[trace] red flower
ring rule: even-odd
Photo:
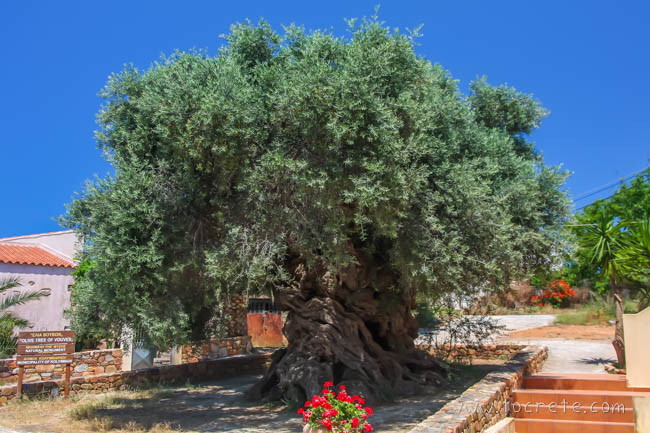
[[[324,382],[323,386],[327,388],[328,387],[330,387],[334,385],[332,381],[328,381]]]
[[[304,409],[303,408],[299,408],[297,411],[298,414],[302,414],[304,413]]]
[[[359,418],[355,417],[351,419],[351,425],[353,428],[357,428],[359,424],[360,420]]]
[[[312,403],[311,401],[306,401],[304,405],[306,407],[311,407]]]
[[[332,430],[332,423],[330,419],[328,418],[326,418],[321,421],[321,422],[326,428],[328,430]]]
[[[339,385],[339,389],[344,390],[348,389],[345,387],[347,386],[342,385]]]
[[[332,391],[328,389],[324,389],[320,392],[323,394],[333,393],[332,392]]]
[[[368,432],[372,432],[373,430],[373,428],[371,424],[366,423],[363,428],[364,430],[364,431]]]
[[[336,399],[340,401],[348,401],[349,399],[351,400],[345,390],[343,390],[337,395]]]
[[[365,408],[366,413],[370,414],[368,415],[373,415],[374,412],[372,408],[368,407]]]
[[[325,402],[321,404],[321,408],[322,407],[327,410],[333,409],[332,408],[332,407],[330,403],[326,402]]]
[[[324,417],[333,417],[337,416],[339,412],[334,408],[331,409],[326,411],[323,414]]]

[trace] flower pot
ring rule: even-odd
[[[313,428],[308,424],[306,424],[303,429],[303,433],[329,433],[329,431],[325,428],[323,427]]]

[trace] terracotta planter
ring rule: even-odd
[[[306,424],[303,429],[303,433],[329,433],[328,430],[323,427],[321,427],[314,429],[308,424]]]

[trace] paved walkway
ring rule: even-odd
[[[549,348],[549,356],[542,369],[543,372],[584,373],[604,372],[604,365],[615,361],[616,355],[610,340],[571,340],[569,335],[567,339],[520,339],[509,338],[507,334],[497,338],[495,342],[545,346]],[[556,315],[503,315],[490,317],[505,327],[505,333],[527,330],[551,325],[555,322]],[[436,341],[445,341],[447,331],[443,329],[434,333],[430,340],[424,335],[419,337],[419,343],[425,343]]]
[[[506,327],[506,332],[512,332],[530,329],[552,325],[556,319],[556,315],[501,315],[497,316],[488,316]]]
[[[603,373],[605,364],[613,363],[616,359],[616,355],[610,340],[584,340],[558,339],[509,339],[506,334],[498,340],[502,342],[510,342],[521,344],[547,346],[549,350],[549,356],[541,371],[546,372],[579,373]],[[491,316],[495,319],[506,326],[509,332],[529,329],[551,325],[555,319],[555,315],[512,315],[510,316]]]

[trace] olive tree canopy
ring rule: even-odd
[[[92,182],[70,206],[64,221],[83,235],[88,266],[73,293],[73,318],[79,331],[116,332],[124,325],[143,327],[155,341],[185,342],[217,331],[223,298],[234,293],[270,290],[288,315],[284,331],[290,346],[276,354],[273,366],[252,393],[272,399],[283,397],[299,400],[320,390],[319,384],[330,378],[379,398],[386,390],[405,391],[436,377],[437,362],[413,348],[418,328],[411,314],[416,295],[431,296],[497,286],[551,262],[567,211],[563,171],[545,165],[528,138],[546,113],[536,100],[507,86],[492,87],[483,79],[472,84],[470,96],[463,96],[448,71],[415,54],[412,36],[389,30],[374,20],[351,26],[349,38],[290,26],[280,35],[264,23],[235,25],[216,57],[202,52],[179,52],[142,71],[132,67],[112,76],[101,95],[107,102],[99,114],[98,142],[115,169],[114,176]]]

